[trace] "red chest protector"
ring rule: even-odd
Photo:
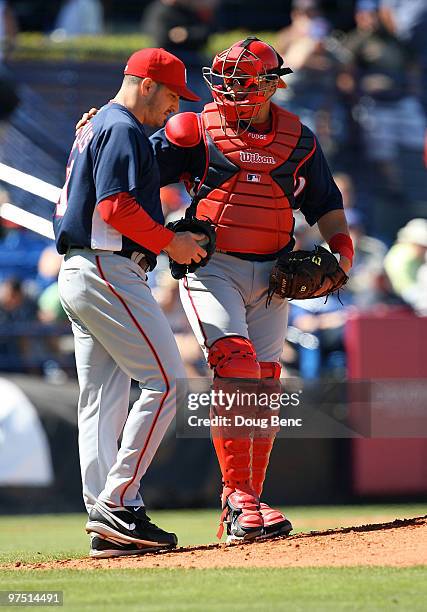
[[[297,172],[306,159],[313,153],[315,146],[314,138],[301,124],[298,117],[272,104],[273,129],[269,134],[262,134],[249,132],[235,137],[224,134],[216,103],[205,105],[201,117],[208,156],[207,169],[197,191],[197,217],[211,219],[217,226],[217,248],[222,251],[265,255],[277,253],[289,243],[292,237],[294,222],[292,210],[295,206],[294,190]]]

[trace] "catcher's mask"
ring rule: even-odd
[[[236,43],[229,48],[215,56],[211,67],[203,67],[203,76],[211,91],[219,111],[224,131],[231,125],[238,134],[247,130],[258,113],[261,106],[270,99],[277,89],[287,87],[281,76],[292,73],[290,67],[283,67],[283,59],[271,46],[252,36]]]

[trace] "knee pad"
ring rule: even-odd
[[[278,362],[259,362],[261,373],[261,379],[280,379],[281,369],[281,364]]]
[[[260,367],[261,371],[261,379],[258,384],[258,389],[260,393],[269,394],[277,394],[281,392],[281,383],[280,379],[281,369],[281,364],[278,362],[259,362]],[[261,412],[264,410],[260,407]]]
[[[281,366],[279,362],[260,362],[261,374],[261,379],[258,384],[258,393],[268,396],[269,404],[260,404],[258,408],[258,417],[267,419],[269,426],[264,429],[255,428],[254,437],[254,444],[258,438],[258,443],[262,445],[261,439],[274,437],[280,428],[278,425],[273,425],[271,421],[271,416],[280,414],[280,408],[277,407],[277,402],[282,390],[280,378],[281,370]],[[276,409],[272,409],[273,401]]]
[[[256,356],[254,347],[251,341],[243,337],[231,336],[233,337],[224,337],[216,341],[209,349],[208,361],[210,366],[214,371],[215,377],[226,378],[249,379],[261,379],[261,368]]]

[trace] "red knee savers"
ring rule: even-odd
[[[264,378],[276,379],[280,379],[281,369],[281,364],[278,362],[259,362],[260,367],[261,371],[261,378],[266,379]]]
[[[209,352],[208,360],[210,367],[214,370],[215,376],[226,378],[261,379],[261,368],[256,358],[255,350],[251,341],[245,338],[233,336],[234,337],[225,337],[218,340],[210,347]]]

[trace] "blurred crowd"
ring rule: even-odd
[[[274,102],[295,113],[316,133],[340,188],[355,249],[354,267],[349,282],[340,295],[290,303],[288,337],[282,356],[286,371],[311,379],[326,375],[343,376],[346,368],[344,333],[346,321],[354,312],[375,309],[400,308],[427,317],[427,175],[424,156],[427,109],[427,2],[423,0],[361,0],[343,3],[332,12],[327,8],[331,3],[314,0],[292,0],[288,22],[277,34],[276,47],[295,72],[285,79],[289,87],[278,90]],[[61,261],[50,242],[22,228],[3,222],[0,244],[0,370],[38,372],[59,380],[71,372],[72,345],[60,338],[68,326],[57,295],[56,279]],[[180,56],[190,67],[190,85],[202,95],[204,103],[210,99],[201,79],[201,66],[210,61],[203,55],[208,36],[216,30],[215,16],[223,7],[221,0],[156,0],[146,7],[141,22],[143,30],[154,36],[154,45],[165,47]],[[160,257],[158,267],[150,276],[151,287],[172,325],[190,377],[207,374],[204,360],[181,307],[177,284],[169,275],[167,258]],[[59,6],[50,30],[55,39],[87,33],[94,34],[103,32],[106,4],[98,0],[67,0]],[[162,202],[167,221],[180,217],[188,204],[188,195],[179,185],[162,189]],[[13,45],[17,27],[10,4],[0,1],[0,38],[4,56]],[[302,216],[296,213],[296,248],[309,249],[322,241],[316,228],[309,227]],[[337,29],[337,23],[348,24],[346,29]],[[0,73],[0,94],[5,89]]]

